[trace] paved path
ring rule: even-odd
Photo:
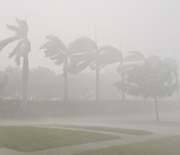
[[[160,134],[155,134],[142,136],[138,136],[127,134],[122,134],[110,132],[97,131],[85,130],[84,131],[98,132],[102,133],[109,134],[117,135],[121,137],[121,139],[110,140],[106,141],[97,142],[89,143],[82,144],[69,146],[52,149],[38,151],[25,153],[12,150],[3,148],[0,149],[0,155],[69,155],[83,151],[90,150],[91,150],[108,147],[116,145],[120,145],[133,143],[138,142],[142,142],[155,139],[162,138],[170,135]],[[80,130],[79,128],[78,130]]]

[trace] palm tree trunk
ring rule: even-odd
[[[64,98],[65,106],[69,107],[68,106],[68,74],[67,65],[68,61],[66,58],[64,65]]]
[[[159,116],[158,107],[157,96],[155,96],[155,103],[156,115],[156,121],[159,121]]]
[[[23,62],[23,66],[22,79],[23,80],[22,85],[23,89],[22,87],[23,99],[23,105],[26,106],[27,105],[28,97],[28,85],[29,71],[29,63],[28,56],[24,56]]]
[[[98,107],[99,103],[99,67],[98,60],[96,60],[96,104]]]

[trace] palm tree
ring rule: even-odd
[[[22,56],[23,60],[23,68],[22,72],[23,82],[23,90],[22,88],[23,96],[23,104],[25,105],[27,104],[28,96],[28,86],[29,68],[29,64],[28,55],[31,49],[31,45],[29,39],[27,38],[28,34],[28,26],[26,21],[22,20],[20,20],[16,18],[16,23],[17,21],[18,26],[11,25],[7,25],[7,27],[11,30],[15,32],[15,35],[4,40],[0,41],[0,51],[4,48],[9,44],[13,42],[18,41],[17,45],[16,46],[13,51],[9,54],[9,58],[15,57],[15,61],[18,66],[20,65],[20,59]]]
[[[46,57],[48,57],[55,62],[55,65],[63,65],[63,66],[64,74],[63,72],[64,80],[64,99],[67,106],[68,102],[68,69],[67,71],[68,64],[70,57],[69,47],[64,44],[57,36],[53,35],[50,35],[46,37],[47,41],[45,44],[40,47],[40,49],[43,49]]]
[[[121,76],[121,80],[119,82],[115,83],[115,87],[116,86],[119,88],[117,89],[121,89],[122,95],[122,103],[125,103],[125,82],[124,84],[125,78],[124,80],[125,76],[126,73],[125,72],[130,69],[132,69],[132,68],[136,63],[136,65],[140,65],[141,63],[145,61],[145,57],[144,57],[143,53],[142,53],[138,51],[128,51],[129,55],[125,56],[123,56],[121,57],[119,65],[116,70]]]
[[[92,70],[96,69],[96,96],[95,94],[97,105],[99,102],[99,71],[106,66],[120,61],[122,56],[122,53],[117,49],[111,46],[105,46],[98,48],[98,45],[92,39],[85,37],[75,40],[72,44],[71,42],[70,52],[72,52],[72,57],[71,62],[69,66],[69,71],[72,73],[76,74],[81,71],[86,69],[87,67],[91,67]]]

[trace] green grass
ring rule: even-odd
[[[121,137],[104,134],[94,133],[81,131],[77,131],[61,129],[48,128],[40,127],[20,126],[0,126],[0,147],[3,147],[12,149],[25,152],[46,149],[54,148],[59,147],[72,145],[77,144],[92,142],[99,141],[114,139],[120,138]]]
[[[92,126],[84,126],[68,125],[61,125],[59,126],[68,128],[81,129],[90,130],[101,131],[105,131],[109,132],[122,133],[126,134],[139,135],[146,135],[153,134],[152,132],[148,131],[141,130],[129,129],[120,128],[108,127]]]
[[[178,155],[180,154],[180,150],[179,146],[180,142],[180,136],[174,136],[172,137],[159,139],[157,140],[153,140],[145,142],[123,145],[119,146],[115,146],[101,149],[89,151],[84,152],[76,154],[73,155]]]

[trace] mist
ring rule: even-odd
[[[125,145],[168,137],[180,134],[180,105],[179,78],[180,24],[180,2],[176,0],[171,1],[167,0],[128,0],[124,1],[120,0],[51,0],[33,0],[29,1],[17,0],[0,0],[0,18],[1,16],[0,26],[0,128],[13,126],[18,127],[36,127],[44,129],[52,129],[56,128],[61,130],[89,132],[119,136],[119,139],[101,140],[101,142],[87,141],[82,144],[77,142],[71,146],[65,144],[63,147],[53,147],[50,149],[43,146],[40,150],[36,150],[33,152],[42,154],[52,150],[52,154],[60,153],[64,152],[66,154],[78,153],[78,150],[84,151],[97,149],[117,145]],[[22,147],[15,149],[2,144],[0,139],[0,153],[13,154],[21,153],[24,155],[27,153],[20,151]],[[153,134],[140,137],[128,134],[129,129],[140,132],[146,132]],[[124,129],[120,133],[116,133],[113,129],[117,130]],[[98,131],[95,130],[91,128],[98,128]],[[32,153],[31,151],[26,154]]]

